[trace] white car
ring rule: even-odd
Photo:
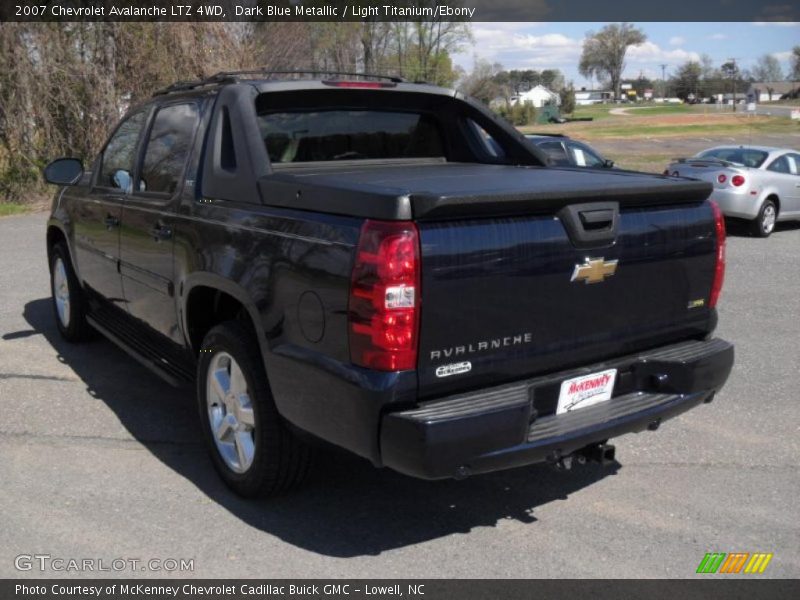
[[[710,199],[717,202],[726,217],[750,220],[752,232],[759,237],[768,237],[772,232],[777,221],[800,220],[800,152],[790,149],[759,146],[717,146],[703,151],[691,158],[677,159],[664,170],[665,175],[695,178],[711,182],[715,186]]]

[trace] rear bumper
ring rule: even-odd
[[[662,422],[711,399],[726,381],[733,364],[733,345],[719,339],[681,343],[594,365],[425,403],[411,410],[387,414],[383,419],[380,440],[383,464],[405,474],[425,479],[460,477],[556,459],[584,447],[622,434],[655,428]],[[614,396],[609,401],[560,415],[554,414],[560,384],[564,379],[608,369],[618,368]]]
[[[745,190],[719,190],[715,189],[709,198],[717,203],[725,216],[751,220],[757,218],[761,205],[760,200],[758,196],[751,195]]]

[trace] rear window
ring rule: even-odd
[[[760,150],[741,148],[719,148],[705,151],[697,155],[700,158],[715,158],[738,164],[743,166],[756,168],[761,166],[767,158],[768,153]]]
[[[260,132],[272,164],[349,160],[440,157],[444,155],[444,145],[435,119],[426,113],[410,112],[396,112],[358,109],[354,110],[326,110],[263,112],[258,115]]]

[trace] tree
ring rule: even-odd
[[[472,71],[463,75],[460,79],[457,86],[460,91],[481,101],[488,104],[494,99],[502,94],[501,86],[496,81],[497,75],[502,72],[502,65],[481,59],[476,59]]]
[[[563,75],[559,69],[546,69],[541,72],[540,80],[541,78],[541,84],[552,91],[557,92],[561,91],[564,87],[565,83]]]
[[[647,38],[643,31],[628,23],[610,24],[604,27],[597,33],[589,32],[583,46],[579,67],[579,71],[584,77],[595,76],[599,79],[608,79],[613,90],[615,99],[620,97],[620,80],[625,67],[625,56],[629,47],[639,45],[645,42]]]
[[[575,91],[572,82],[566,87],[564,87],[559,91],[560,101],[560,111],[564,114],[571,114],[574,112],[576,104]]]
[[[765,54],[758,59],[756,64],[752,70],[752,75],[756,81],[765,82],[775,82],[784,80],[784,75],[779,61],[773,56],[769,54]]]
[[[790,60],[791,68],[791,79],[794,81],[800,81],[800,46],[794,46],[792,52]]]
[[[688,61],[679,67],[676,73],[672,78],[671,83],[677,97],[686,100],[691,94],[695,97],[701,97],[705,95],[705,89],[701,82],[703,71],[703,67],[699,62],[693,61]]]

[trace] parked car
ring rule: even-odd
[[[237,72],[169,87],[125,115],[87,172],[74,158],[55,161],[44,170],[48,181],[57,185],[46,235],[56,324],[64,338],[76,343],[96,329],[169,382],[195,385],[202,428],[215,468],[233,491],[248,497],[277,493],[299,482],[307,470],[310,441],[322,439],[405,474],[428,479],[455,478],[543,461],[569,468],[573,456],[607,462],[614,457],[608,438],[657,427],[664,421],[712,399],[725,382],[733,364],[733,346],[713,336],[724,269],[724,227],[707,183],[642,174],[545,167],[546,158],[516,131],[477,102],[436,86],[337,74],[323,80],[304,80],[300,72],[279,80],[270,72]]]
[[[595,150],[586,144],[570,138],[564,135],[546,134],[525,134],[525,137],[537,147],[545,152],[550,159],[550,164],[556,166],[571,166],[604,169],[614,168],[614,161],[605,158]]]
[[[676,159],[664,170],[665,175],[688,177],[708,181],[714,186],[711,198],[717,202],[725,216],[749,221],[752,234],[765,238],[773,232],[776,222],[800,219],[800,152],[791,149],[760,146],[718,146],[703,151],[691,158]]]

